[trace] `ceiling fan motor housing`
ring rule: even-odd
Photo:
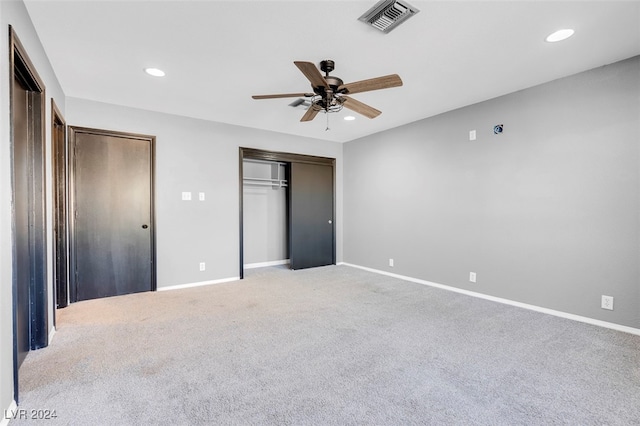
[[[324,78],[334,92],[336,92],[339,87],[343,85],[343,80],[337,77],[332,76],[328,76]]]
[[[332,76],[325,76],[324,79],[330,88],[328,88],[323,86],[319,86],[313,87],[315,93],[324,97],[326,96],[333,97],[334,94],[339,93],[338,88],[343,85],[343,80],[338,77]]]

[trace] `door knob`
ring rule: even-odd
[[[328,223],[331,224],[332,224],[332,220],[329,220]]]
[[[143,229],[147,229],[148,227],[148,225],[147,224],[143,224],[142,227]]]

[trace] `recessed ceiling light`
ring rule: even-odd
[[[556,31],[548,36],[545,40],[548,42],[556,42],[564,40],[570,37],[574,34],[574,30],[572,29],[562,29],[557,31]]]
[[[144,71],[148,74],[152,76],[158,77],[162,77],[165,76],[165,72],[157,68],[145,68]]]
[[[348,121],[352,121],[356,119],[355,118],[354,116],[346,116],[345,115],[344,120]]]

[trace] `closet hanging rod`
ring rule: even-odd
[[[253,186],[270,186],[287,187],[288,185],[286,181],[268,180],[257,180],[253,181],[253,179],[245,179],[243,183],[246,185]]]
[[[275,183],[281,182],[285,182],[286,184],[286,180],[282,179],[266,178],[248,177],[244,177],[243,180],[257,181],[272,182],[277,182]]]

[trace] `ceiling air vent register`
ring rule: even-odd
[[[389,32],[395,28],[407,19],[420,11],[418,9],[403,1],[391,0],[381,0],[358,19],[385,33]]]

